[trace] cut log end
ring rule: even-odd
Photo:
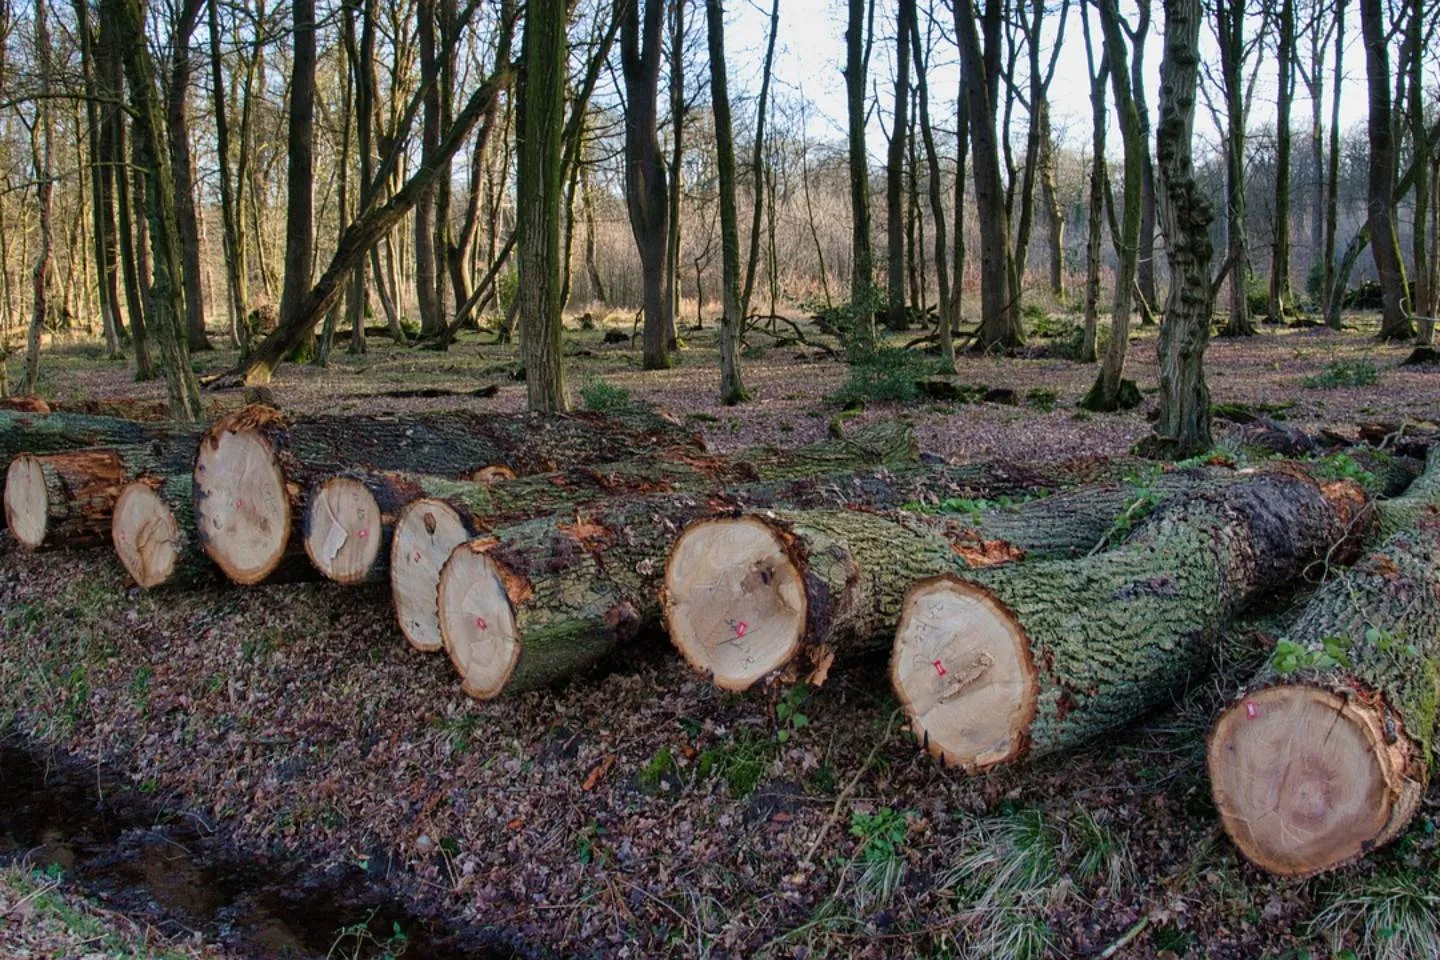
[[[441,570],[455,548],[469,539],[471,532],[455,509],[441,501],[426,498],[415,501],[405,507],[395,524],[391,548],[390,576],[394,606],[401,631],[414,649],[424,652],[440,651],[444,646],[437,613],[437,593]]]
[[[1373,706],[1313,686],[1286,684],[1259,691],[1233,704],[1217,722],[1207,751],[1214,801],[1225,829],[1242,853],[1260,868],[1284,876],[1306,876],[1347,863],[1391,838],[1392,825],[1407,822],[1422,788],[1405,775],[1404,749],[1388,746],[1383,719]]]
[[[518,661],[520,649],[514,613],[505,586],[504,573],[496,562],[467,543],[456,547],[441,571],[438,590],[439,625],[445,648],[460,676],[466,693],[480,699],[491,699],[503,690]]]
[[[111,524],[112,542],[118,558],[140,588],[150,589],[168,582],[174,573],[179,554],[178,545],[180,530],[172,509],[150,483],[135,480],[123,489],[117,501]]]
[[[246,586],[263,580],[277,567],[285,555],[291,531],[291,506],[283,475],[268,439],[256,431],[214,430],[200,446],[194,474],[197,525],[205,550],[230,580]]]
[[[36,550],[44,543],[49,521],[49,496],[43,471],[39,459],[29,455],[20,455],[12,460],[7,470],[4,494],[4,508],[7,527],[22,546]]]
[[[678,540],[669,557],[664,578],[665,615],[672,641],[695,669],[710,675],[717,686],[727,690],[743,690],[790,662],[800,649],[806,622],[807,601],[802,574],[778,532],[756,517],[702,520],[688,528]]]
[[[381,511],[374,497],[360,480],[350,477],[331,477],[312,491],[306,517],[304,546],[311,563],[326,578],[342,584],[355,584],[368,579],[378,557],[383,531]]]
[[[1027,635],[1014,616],[988,591],[973,583],[947,576],[917,582],[906,595],[891,657],[891,679],[894,690],[907,711],[911,730],[933,756],[973,774],[1021,755],[1036,708],[1036,679]]]

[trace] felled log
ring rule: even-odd
[[[435,603],[442,569],[456,547],[485,530],[504,540],[509,526],[534,516],[554,514],[564,507],[573,518],[586,502],[618,500],[617,488],[628,490],[630,501],[641,501],[636,514],[664,519],[691,514],[697,504],[718,502],[713,498],[758,497],[770,500],[777,496],[837,497],[859,469],[887,464],[913,467],[918,452],[912,430],[896,422],[870,428],[842,440],[827,440],[787,451],[764,447],[743,452],[730,460],[660,459],[652,469],[639,460],[588,470],[574,470],[505,482],[490,487],[426,484],[433,496],[415,500],[401,510],[395,523],[390,558],[392,594],[400,627],[413,646],[422,651],[440,650],[443,644]],[[549,530],[564,547],[566,521],[563,517],[534,529]],[[667,521],[655,531],[663,540],[660,557],[677,527]],[[853,471],[834,484],[826,477],[815,478],[813,472]],[[650,493],[656,487],[690,486],[692,493]],[[767,478],[769,482],[735,486],[732,480]],[[615,522],[622,523],[628,514],[621,509]],[[637,602],[653,607],[653,598]]]
[[[948,518],[863,510],[782,510],[703,519],[686,529],[669,555],[662,597],[670,638],[689,663],[723,689],[742,690],[784,668],[797,673],[806,659],[811,670],[825,671],[834,655],[886,647],[891,643],[905,593],[917,579],[1015,560],[1086,556],[1126,533],[1160,500],[1235,481],[1233,472],[1220,468],[1199,467],[1167,473],[1146,482],[1093,485],[1004,508],[981,509]]]
[[[1390,537],[1352,568],[1323,586],[1306,602],[1298,619],[1258,676],[1223,711],[1212,730],[1207,753],[1213,797],[1224,828],[1241,852],[1261,869],[1285,876],[1306,876],[1340,867],[1399,837],[1412,818],[1431,778],[1440,672],[1440,517],[1431,515]]]
[[[194,521],[192,480],[188,473],[169,477],[149,475],[133,480],[122,488],[114,509],[111,524],[111,540],[118,559],[138,586],[148,589],[175,584],[187,584],[214,572],[215,568],[202,549]]]
[[[112,512],[123,488],[130,479],[141,474],[174,475],[186,471],[196,449],[194,437],[181,435],[177,437],[155,437],[135,445],[91,448],[39,455],[21,453],[12,459],[7,469],[4,496],[5,521],[15,539],[23,546],[35,550],[43,545],[75,547],[93,545],[109,539]]]
[[[507,471],[514,475],[554,470],[559,463],[601,462],[627,456],[637,448],[664,445],[700,451],[700,439],[658,415],[637,410],[608,418],[588,413],[557,416],[481,414],[463,410],[380,417],[311,417],[288,420],[272,407],[250,406],[217,422],[204,434],[194,468],[196,518],[204,549],[231,580],[243,584],[259,583],[280,565],[292,545],[292,528],[302,523],[304,491],[332,474],[352,469],[403,470],[454,477],[471,477],[479,471]],[[301,546],[303,528],[293,540],[296,551]]]
[[[472,531],[543,514],[599,498],[677,491],[722,489],[738,484],[828,475],[865,466],[914,464],[919,454],[913,433],[904,425],[889,422],[838,441],[831,440],[787,450],[764,446],[725,456],[671,448],[632,451],[624,459],[512,479],[501,476],[490,482],[463,481],[406,473],[349,472],[322,480],[311,492],[306,510],[304,544],[312,563],[326,578],[348,584],[382,579],[388,570],[395,525],[408,504],[423,498],[444,502]]]
[[[1255,597],[1294,585],[1323,562],[1344,562],[1364,535],[1364,492],[1348,481],[1321,485],[1300,474],[1275,471],[1170,502],[1145,519],[1121,546],[1089,558],[1005,566],[917,581],[905,597],[892,651],[891,682],[909,717],[911,731],[934,756],[971,772],[1075,746],[1130,722],[1170,698],[1179,687],[1207,671],[1213,659],[1213,641],[1234,613]]]
[[[158,439],[167,443],[189,437],[193,446],[203,429],[200,425],[168,422],[162,423],[144,423],[113,417],[66,413],[40,413],[12,410],[0,410],[0,465],[7,466],[14,457],[23,453],[39,455],[94,447],[135,446]]]

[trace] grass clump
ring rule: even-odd
[[[1411,960],[1415,958],[1440,956],[1440,884],[1431,871],[1415,871],[1398,862],[1389,868],[1358,882],[1352,877],[1341,878],[1323,897],[1324,906],[1310,923],[1310,933],[1328,941],[1335,956],[1352,956],[1360,960]]]
[[[631,404],[631,397],[628,389],[614,385],[598,378],[587,382],[582,386],[580,392],[583,405],[586,410],[596,412],[618,411],[629,408]]]
[[[1336,389],[1350,387],[1362,387],[1374,385],[1380,380],[1379,370],[1373,362],[1365,360],[1339,361],[1330,363],[1322,373],[1303,379],[1303,386],[1308,389]]]
[[[859,355],[851,362],[849,379],[831,399],[845,405],[877,401],[914,402],[920,395],[919,380],[936,372],[934,361],[922,354],[898,348],[882,347]]]
[[[909,830],[909,822],[905,814],[888,807],[881,807],[873,813],[852,812],[850,832],[860,845],[856,854],[863,869],[855,886],[862,909],[874,905],[883,906],[891,901],[904,879],[907,862],[904,855],[904,842]]]

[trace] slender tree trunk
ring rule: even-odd
[[[722,255],[722,297],[723,311],[720,331],[721,401],[728,406],[749,400],[742,381],[738,356],[738,344],[743,321],[740,285],[740,253],[736,204],[736,165],[724,45],[724,16],[720,0],[706,0],[707,26],[719,189]]]
[[[664,369],[671,365],[668,346],[672,304],[664,288],[669,215],[666,165],[658,142],[657,125],[658,82],[665,0],[634,0],[623,5],[620,35],[622,70],[625,86],[625,147],[626,193],[631,225],[641,261],[644,305],[643,368]]]
[[[1226,186],[1227,261],[1231,264],[1229,276],[1230,306],[1229,317],[1222,332],[1223,336],[1250,336],[1257,332],[1248,310],[1247,285],[1250,273],[1246,219],[1247,196],[1245,183],[1246,115],[1244,66],[1245,52],[1246,0],[1218,0],[1215,7],[1216,29],[1220,50],[1222,83],[1226,106],[1227,124],[1225,135]]]
[[[669,349],[677,349],[678,341],[674,327],[680,308],[681,286],[679,275],[680,263],[682,181],[682,166],[684,151],[684,129],[687,110],[684,93],[685,4],[677,0],[671,7],[670,68],[669,85],[672,127],[669,196],[670,217],[668,225],[665,293],[671,305],[670,323],[672,328],[668,331]]]
[[[204,0],[183,0],[173,27],[170,78],[167,100],[167,126],[170,160],[176,195],[176,226],[181,246],[187,337],[190,351],[213,350],[206,333],[202,281],[200,237],[195,201],[189,139],[188,102],[191,68],[190,44]]]
[[[177,221],[173,181],[164,149],[165,116],[155,84],[155,66],[147,46],[143,14],[138,0],[101,0],[102,20],[113,29],[129,83],[131,112],[135,119],[134,139],[137,169],[145,172],[145,203],[154,263],[149,297],[151,328],[156,334],[161,349],[161,367],[167,382],[171,417],[190,422],[202,418],[203,410],[197,381],[191,368],[183,311],[181,243],[175,227]]]
[[[847,94],[847,115],[849,174],[852,223],[852,255],[851,300],[860,334],[870,342],[874,340],[873,254],[870,235],[869,164],[866,138],[868,57],[867,53],[866,0],[848,0],[848,17],[846,35],[846,64],[844,72]]]
[[[1110,64],[1108,53],[1102,48],[1100,60],[1096,65],[1088,15],[1082,19],[1090,77],[1090,97],[1092,108],[1092,136],[1086,252],[1086,277],[1082,340],[1077,362],[1094,363],[1097,359],[1098,308],[1101,282],[1100,276],[1105,197],[1108,192],[1106,161],[1107,109],[1107,86]]]
[[[577,164],[580,171],[582,200],[585,223],[584,256],[586,269],[591,289],[591,297],[602,305],[607,304],[608,299],[596,260],[595,216],[593,191],[587,164]]]
[[[146,323],[143,284],[149,272],[144,267],[143,218],[141,222],[141,242],[137,251],[135,225],[131,221],[140,204],[130,196],[132,183],[139,187],[141,182],[138,173],[131,175],[131,165],[127,163],[126,127],[123,115],[117,107],[110,128],[110,156],[113,162],[119,260],[124,283],[127,309],[135,354],[135,380],[144,382],[155,377],[149,346]],[[121,63],[114,27],[102,16],[101,35],[104,40],[107,86],[113,95],[120,96],[123,86]]]
[[[1274,212],[1274,240],[1270,270],[1268,313],[1271,322],[1282,322],[1292,299],[1289,277],[1291,254],[1290,209],[1292,136],[1290,128],[1292,104],[1295,86],[1295,25],[1294,0],[1280,0],[1277,46],[1277,66],[1278,80],[1276,134],[1276,162]]]
[[[541,412],[562,412],[570,406],[561,352],[560,251],[560,208],[563,196],[562,133],[565,121],[564,100],[567,65],[567,0],[528,0],[522,52],[526,70],[520,93],[519,151],[517,169],[517,216],[519,279],[517,295],[529,409]]]
[[[741,318],[749,317],[759,255],[759,248],[764,201],[764,161],[765,127],[768,110],[773,61],[778,31],[779,0],[772,0],[767,47],[762,67],[761,82],[757,106],[755,133],[750,166],[752,189],[752,207],[751,228],[741,298]]]
[[[1341,326],[1340,311],[1341,291],[1336,290],[1335,258],[1338,212],[1339,174],[1341,139],[1339,122],[1343,84],[1343,66],[1346,0],[1336,0],[1336,15],[1329,151],[1326,179],[1326,200],[1323,257],[1322,292],[1326,325],[1338,331]]]
[[[1395,130],[1393,125],[1390,92],[1390,74],[1385,12],[1381,0],[1360,0],[1360,12],[1366,58],[1369,98],[1369,120],[1370,163],[1368,185],[1368,223],[1372,251],[1382,291],[1383,313],[1379,339],[1384,340],[1409,340],[1415,332],[1405,304],[1406,288],[1405,266],[1401,256],[1395,213]]]
[[[909,34],[916,20],[915,0],[898,0],[897,44],[895,54],[896,71],[894,91],[894,109],[886,166],[887,256],[887,303],[886,324],[889,329],[899,331],[907,329],[905,278],[905,210],[906,196],[904,186],[907,135],[909,130],[908,108],[910,61]]]
[[[436,200],[437,188],[433,186],[422,192],[413,212],[413,238],[415,261],[415,287],[422,336],[432,336],[440,331],[443,321],[437,282],[439,278],[434,238],[437,224]],[[420,0],[416,7],[421,67],[420,82],[427,90],[423,100],[421,147],[422,162],[427,162],[434,154],[439,142],[441,123],[439,60],[436,47],[434,0]]]
[[[967,188],[967,162],[969,154],[969,109],[962,78],[956,104],[956,165],[954,191],[954,213],[952,289],[954,304],[951,310],[957,329],[963,318],[963,290],[966,261],[966,244],[965,231]]]
[[[235,183],[230,158],[231,149],[229,115],[226,103],[220,44],[219,7],[221,0],[208,0],[208,20],[210,39],[212,109],[216,131],[216,148],[220,190],[223,245],[231,336],[245,358],[250,350],[249,328],[246,322],[247,281],[243,237]]]
[[[939,156],[930,117],[928,82],[928,57],[922,49],[918,26],[912,23],[911,46],[916,72],[919,125],[926,155],[928,196],[934,225],[934,255],[939,297],[939,317],[937,329],[942,371],[951,373],[955,372],[955,357],[953,341],[954,307],[949,276],[950,263],[947,248],[948,241]]]
[[[982,319],[973,347],[980,350],[1007,349],[1024,345],[1024,335],[1021,321],[1018,280],[1010,240],[1010,225],[1000,173],[1000,150],[995,127],[996,115],[989,61],[998,60],[997,44],[989,43],[982,49],[978,25],[968,4],[955,4],[954,11],[961,52],[961,70],[968,104],[970,139],[974,154],[975,195],[980,222]],[[999,20],[998,0],[987,0],[987,19]]]
[[[316,30],[314,0],[293,0],[294,60],[292,71],[288,135],[288,158],[285,271],[280,311],[281,327],[293,323],[310,287],[314,250],[313,198],[314,112],[316,69]],[[301,345],[313,351],[314,335],[312,327],[301,340]]]
[[[21,394],[37,393],[42,336],[47,320],[47,283],[52,255],[52,201],[54,184],[52,171],[53,105],[50,100],[51,72],[50,64],[51,42],[48,26],[47,0],[36,0],[34,20],[34,49],[39,80],[39,96],[35,103],[35,118],[30,130],[30,141],[33,174],[36,187],[39,228],[39,245],[31,272],[32,284],[32,311],[27,337],[24,378],[21,387]]]
[[[1156,208],[1156,187],[1153,154],[1147,145],[1142,166],[1142,194],[1141,223],[1137,253],[1137,282],[1140,295],[1148,306],[1158,305],[1155,264]],[[1131,86],[1140,120],[1144,140],[1149,144],[1152,132],[1147,94],[1148,84],[1145,78],[1144,58],[1151,20],[1151,0],[1139,0],[1137,22],[1130,32],[1131,46]],[[1152,323],[1150,310],[1142,311],[1142,326]]]
[[[1434,340],[1435,293],[1430,283],[1427,235],[1431,198],[1429,170],[1431,159],[1427,135],[1424,57],[1429,14],[1425,0],[1411,0],[1407,28],[1408,33],[1409,107],[1407,121],[1410,127],[1413,163],[1422,170],[1415,180],[1412,214],[1411,248],[1414,271],[1411,310],[1418,322],[1418,343],[1429,346]]]
[[[1200,58],[1199,34],[1202,11],[1200,0],[1164,0],[1165,29],[1156,148],[1158,209],[1172,278],[1158,349],[1161,369],[1160,410],[1149,445],[1155,452],[1183,458],[1208,450],[1211,446],[1209,394],[1204,375],[1203,359],[1208,340],[1213,304],[1209,228],[1214,215],[1194,176],[1192,153],[1194,114]]]
[[[97,289],[107,356],[113,360],[120,356],[120,328],[118,312],[112,198],[106,187],[106,166],[100,124],[99,86],[96,81],[97,69],[94,32],[90,23],[89,0],[77,0],[74,4],[80,41],[83,78],[86,95],[86,143],[90,157],[89,170],[91,201],[93,250],[97,274]]]
[[[1041,127],[1040,181],[1042,200],[1046,215],[1050,290],[1056,298],[1062,299],[1066,296],[1065,259],[1064,255],[1066,222],[1064,209],[1059,197],[1055,161],[1055,144],[1050,118],[1048,100],[1040,106],[1037,121]]]

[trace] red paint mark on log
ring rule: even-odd
[[[933,661],[933,665],[936,671],[938,676],[942,677],[946,675],[948,671],[946,669],[942,661],[938,659]]]
[[[1258,708],[1254,702],[1246,702],[1246,715],[1249,720],[1254,720],[1258,718]]]

